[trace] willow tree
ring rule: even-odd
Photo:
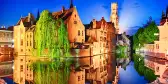
[[[67,82],[69,75],[71,61],[67,58],[71,56],[70,55],[69,51],[70,47],[68,39],[68,36],[67,29],[62,19],[56,19],[58,20],[53,19],[52,15],[46,10],[44,10],[41,14],[39,19],[36,25],[35,36],[35,44],[36,48],[34,54],[33,52],[33,55],[40,59],[36,61],[31,65],[33,65],[34,73],[35,76],[34,81],[37,84],[67,84]],[[42,61],[42,60],[44,57],[49,59],[50,60]]]

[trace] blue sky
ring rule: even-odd
[[[73,2],[77,9],[80,17],[83,23],[85,24],[90,23],[90,22],[94,17],[96,20],[100,20],[103,16],[108,22],[110,19],[111,7],[110,7],[112,2],[117,2],[119,5],[119,20],[120,30],[122,31],[126,31],[130,34],[132,34],[136,32],[138,27],[144,24],[150,15],[157,23],[160,21],[162,10],[164,10],[165,11],[168,4],[168,0],[73,0]],[[0,17],[0,26],[2,26],[3,25],[8,27],[9,26],[15,25],[21,16],[23,17],[28,15],[27,14],[30,12],[34,14],[36,16],[38,8],[41,11],[46,9],[52,12],[61,10],[63,5],[64,6],[67,8],[69,7],[70,0],[0,0],[0,12],[1,10]]]

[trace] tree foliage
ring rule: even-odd
[[[38,60],[32,64],[33,66],[35,78],[34,82],[37,84],[67,84],[68,76],[69,78],[70,66],[71,62],[70,59],[67,58],[70,57],[69,48],[70,50],[70,45],[69,45],[67,29],[62,19],[56,19],[58,20],[53,19],[53,18],[50,12],[46,10],[44,10],[41,14],[39,19],[36,25],[35,36],[35,46],[36,48],[34,54],[37,57],[41,59],[39,60]],[[43,61],[41,60],[44,56],[48,58],[50,60]]]
[[[125,54],[127,51],[127,46],[125,46],[117,45],[116,50],[116,54],[117,58],[127,58],[128,57],[127,54]]]
[[[149,43],[153,42],[158,39],[158,36],[155,36],[154,33],[158,33],[159,31],[156,24],[152,19],[151,17],[150,17],[146,24],[142,27],[138,29],[137,33],[133,36],[133,47],[134,51],[136,49],[142,48],[140,47],[145,46],[143,45]]]
[[[157,79],[156,78],[157,76],[153,73],[155,72],[150,69],[144,66],[144,59],[141,55],[133,54],[133,56],[134,66],[136,70],[140,75],[145,77],[145,79],[149,80],[151,82]]]

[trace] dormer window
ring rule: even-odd
[[[77,24],[77,21],[74,21],[74,24]]]

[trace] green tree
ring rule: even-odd
[[[142,27],[138,29],[137,33],[133,36],[133,47],[134,51],[136,49],[138,49],[144,46],[144,44],[147,44],[153,42],[158,39],[158,36],[155,36],[154,33],[158,33],[159,31],[156,24],[152,19],[151,17],[150,17],[146,24]]]
[[[42,58],[44,54],[49,60],[44,61],[38,60],[32,64],[35,74],[34,82],[37,84],[67,84],[67,81],[69,76],[71,60],[67,58],[71,56],[69,51],[70,47],[68,39],[68,36],[67,29],[62,19],[56,19],[58,20],[53,19],[53,18],[50,12],[46,10],[44,10],[41,14],[39,20],[37,21],[35,35],[35,40],[36,52],[32,53],[34,54],[34,56]]]

